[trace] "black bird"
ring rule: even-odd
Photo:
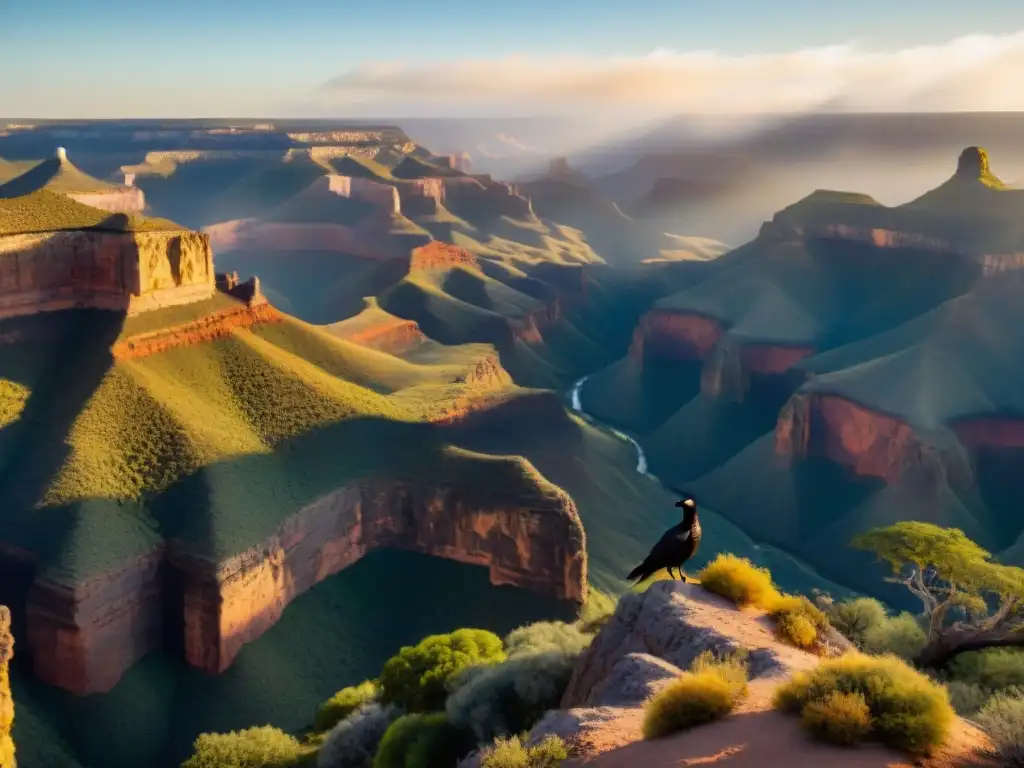
[[[677,578],[671,571],[675,567],[686,580],[681,566],[697,552],[702,533],[695,501],[691,497],[686,497],[674,505],[683,509],[683,518],[682,522],[668,530],[655,545],[643,562],[631,571],[627,578],[639,582],[649,577],[662,568],[666,568],[670,576]]]

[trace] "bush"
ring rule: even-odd
[[[863,694],[859,692],[847,693],[832,691],[822,701],[809,701],[802,711],[802,726],[815,738],[828,743],[845,746],[852,746],[864,740],[869,736],[871,728],[871,714]]]
[[[947,682],[947,687],[952,705],[955,711],[962,716],[969,717],[977,713],[992,697],[992,692],[976,683],[957,681]]]
[[[892,747],[914,754],[925,753],[942,744],[946,739],[955,716],[945,687],[931,680],[894,656],[872,657],[859,654],[849,654],[838,658],[825,660],[812,670],[801,672],[775,690],[775,704],[780,709],[801,713],[811,703],[826,701],[830,694],[837,692],[862,695],[871,713],[871,735]]]
[[[540,743],[532,747],[525,747],[518,735],[505,739],[499,737],[492,746],[481,753],[481,768],[557,768],[569,755],[569,751],[564,741],[555,735],[549,735]]]
[[[696,660],[691,670],[683,674],[651,698],[645,706],[643,732],[645,739],[659,738],[722,718],[732,711],[747,692],[747,668],[742,659],[735,657],[717,661],[709,652],[705,652]]]
[[[450,724],[443,713],[415,713],[400,717],[388,727],[381,740],[372,764],[373,768],[436,768],[453,765],[472,749],[472,740],[467,738],[466,734]]]
[[[888,618],[885,608],[880,601],[870,598],[858,598],[853,600],[839,603],[829,603],[827,615],[833,627],[857,646],[862,648],[867,633],[884,622]]]
[[[803,615],[786,613],[777,618],[776,633],[779,638],[788,643],[802,649],[810,649],[816,645],[818,638],[818,632],[814,625]]]
[[[557,652],[569,653],[575,655],[579,653],[591,643],[593,636],[582,631],[581,627],[561,622],[537,622],[516,629],[509,633],[504,640],[505,652],[509,658],[532,653]]]
[[[1013,687],[1024,687],[1024,649],[992,648],[986,650],[962,653],[954,658],[949,665],[950,677],[954,680],[975,683],[994,692]]]
[[[372,702],[361,706],[338,723],[329,731],[319,750],[317,757],[317,768],[364,768],[370,764],[387,728],[401,715],[400,711],[392,705],[382,706],[378,703]]]
[[[406,646],[385,663],[379,680],[381,702],[394,703],[410,713],[443,709],[447,692],[446,685],[451,678],[468,668],[480,664],[494,663],[505,659],[501,639],[489,631],[473,629],[460,629],[450,634],[429,636],[415,646]]]
[[[193,755],[182,764],[182,768],[286,768],[293,765],[308,753],[308,749],[302,745],[292,736],[270,725],[222,734],[208,733],[200,735],[194,742]]]
[[[770,614],[777,622],[776,633],[783,640],[799,648],[808,649],[815,646],[821,634],[829,628],[829,622],[825,613],[803,596],[779,595],[770,608]]]
[[[755,606],[767,609],[780,597],[772,582],[770,572],[766,569],[757,567],[748,559],[724,553],[719,555],[702,570],[698,577],[701,584],[704,588],[729,600],[739,606]]]
[[[486,742],[498,737],[521,732],[533,726],[547,710],[556,708],[570,680],[578,653],[550,651],[513,657],[500,664],[470,670],[458,679],[458,687],[451,693],[446,704],[446,711],[451,722],[472,731],[478,742]]]
[[[1024,697],[999,694],[981,709],[976,718],[977,722],[988,734],[994,746],[995,756],[1005,768],[1024,768]]]
[[[917,619],[912,614],[904,612],[897,616],[887,618],[880,624],[867,631],[863,641],[862,650],[871,654],[893,654],[908,660],[915,658],[927,643],[927,638]]]
[[[320,732],[328,730],[363,705],[375,699],[379,691],[377,684],[373,681],[365,681],[359,685],[346,687],[336,693],[319,707],[314,722],[314,730]]]

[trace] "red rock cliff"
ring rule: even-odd
[[[219,564],[181,556],[174,558],[185,576],[185,645],[188,662],[213,674],[226,670],[246,643],[253,641],[276,623],[291,600],[325,578],[351,565],[368,551],[380,547],[407,549],[488,567],[492,583],[520,586],[562,599],[583,602],[587,587],[585,536],[574,505],[567,495],[552,488],[549,497],[538,497],[529,507],[476,503],[461,489],[379,481],[361,483],[329,494],[290,517],[273,538],[243,554]]]
[[[780,413],[775,432],[775,450],[777,454],[794,459],[813,457],[826,458],[848,469],[855,475],[879,478],[890,484],[910,472],[920,475],[941,476],[955,485],[965,487],[972,484],[972,471],[963,454],[958,453],[954,444],[944,449],[897,417],[881,413],[837,395],[811,393],[793,395]]]
[[[227,562],[215,563],[176,551],[171,554],[169,565],[163,548],[139,557],[114,570],[74,585],[40,579],[31,589],[27,603],[28,637],[36,676],[48,683],[80,695],[109,691],[137,660],[162,647],[167,594],[176,594],[183,579],[186,656],[189,662],[215,674],[227,668],[247,641],[255,640],[277,621],[290,601],[318,582],[353,563],[376,547],[407,549],[489,567],[492,583],[516,585],[569,601],[583,602],[588,585],[584,534],[575,506],[569,496],[540,478],[509,496],[518,502],[497,502],[475,497],[458,486],[434,486],[384,480],[361,482],[329,494],[286,519],[276,535]],[[473,376],[488,376],[485,360]]]

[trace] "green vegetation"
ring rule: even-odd
[[[831,691],[822,699],[808,702],[802,710],[801,721],[804,728],[815,738],[821,741],[842,746],[855,746],[869,737],[871,728],[871,712],[862,692],[853,692]]]
[[[884,528],[872,530],[855,538],[854,546],[871,551],[891,566],[896,582],[904,585],[922,604],[927,622],[924,646],[914,659],[920,666],[939,667],[964,650],[976,650],[990,645],[1005,645],[1005,637],[1018,635],[1024,643],[1024,617],[1016,609],[1024,599],[1024,569],[1003,565],[993,561],[989,553],[969,539],[961,530],[915,521],[906,521]],[[963,620],[951,620],[956,613],[963,613]]]
[[[775,705],[783,710],[802,714],[808,706],[817,705],[813,713],[807,716],[814,723],[818,734],[833,734],[836,729],[851,733],[851,722],[856,722],[856,705],[847,699],[828,705],[829,697],[836,692],[861,695],[870,711],[870,735],[892,747],[914,754],[926,753],[944,743],[955,716],[946,689],[915,670],[895,656],[872,657],[855,654],[848,654],[838,658],[824,660],[814,669],[799,673],[775,690]],[[825,717],[839,722],[828,726],[821,724],[820,720]]]
[[[976,719],[989,736],[993,744],[995,756],[1005,768],[1018,768],[1024,764],[1024,695],[1009,696],[1004,694],[996,696],[982,708]]]
[[[390,726],[401,714],[401,710],[392,706],[382,707],[378,702],[364,704],[333,726],[324,739],[317,754],[317,768],[364,768],[371,764],[382,738]]]
[[[119,232],[138,232],[180,230],[184,228],[167,220],[136,215],[116,214],[79,203],[71,198],[45,189],[41,189],[22,196],[5,198],[0,196],[0,235],[27,234],[71,230],[85,230]]]
[[[776,632],[780,638],[797,647],[807,650],[813,649],[830,626],[827,616],[804,596],[780,595],[770,604],[769,613],[777,621]]]
[[[0,198],[18,197],[43,190],[61,194],[82,194],[115,191],[119,187],[95,178],[83,172],[67,160],[63,162],[56,158],[51,158],[40,162],[24,170],[21,174],[6,181],[0,187]]]
[[[443,708],[446,695],[446,685],[454,676],[473,665],[499,662],[505,658],[501,639],[492,633],[482,630],[462,629],[447,635],[437,635],[426,638],[415,646],[407,646],[385,664],[380,677],[381,699],[384,703],[394,703],[411,712],[435,711]]]
[[[401,717],[389,726],[381,741],[372,764],[372,768],[431,768],[444,765],[453,765],[471,749],[473,743],[456,728],[451,725],[443,713],[413,713]]]
[[[481,768],[557,768],[561,762],[569,757],[569,749],[562,739],[552,734],[534,746],[526,747],[518,736],[496,739],[493,744],[481,753]]]
[[[479,743],[485,743],[495,738],[528,730],[549,710],[557,708],[571,677],[576,660],[593,638],[576,625],[557,622],[539,622],[513,631],[503,640],[508,659],[498,663],[470,667],[452,681],[446,709],[450,722],[471,731]]]
[[[697,658],[691,669],[670,683],[650,699],[645,706],[643,729],[644,738],[649,739],[659,738],[722,718],[729,714],[747,694],[748,671],[745,660],[736,656],[717,659],[708,651]]]
[[[376,699],[379,693],[379,689],[375,681],[365,681],[359,685],[347,687],[339,691],[319,707],[313,725],[314,730],[320,732],[329,730],[356,710]]]
[[[291,768],[310,752],[293,737],[268,725],[225,734],[203,734],[196,739],[193,756],[182,764],[182,768]]]

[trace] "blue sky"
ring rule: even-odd
[[[779,71],[759,86],[803,92],[811,86],[785,57],[801,50],[853,44],[859,52],[860,81],[850,83],[837,64],[834,81],[813,83],[823,102],[863,100],[858,83],[874,80],[891,65],[864,58],[870,51],[882,51],[899,63],[900,51],[922,45],[942,46],[968,34],[1008,35],[1024,29],[1024,2],[1017,0],[869,0],[830,2],[823,0],[575,0],[392,0],[385,2],[334,0],[178,0],[156,3],[145,0],[0,0],[0,116],[78,117],[380,113],[393,115],[476,110],[485,113],[496,105],[527,110],[547,101],[563,103],[576,82],[600,93],[609,67],[617,67],[637,78],[647,77],[646,57],[660,49],[674,52],[715,51],[714,63],[683,61],[658,68],[667,83],[676,71],[696,90],[672,96],[682,105],[698,104],[699,76],[716,67],[711,83],[718,83],[747,56],[761,56]],[[529,78],[536,80],[549,71],[565,76],[567,65],[556,63],[559,56],[572,56],[581,75],[563,83],[559,97],[531,92],[531,84],[514,79],[522,72],[508,57],[529,60]],[[934,76],[922,87],[920,61],[905,83],[940,104],[965,98],[952,91],[939,98],[934,92],[961,70]],[[1010,41],[1002,59],[984,64],[1000,71],[1019,55],[1017,41]],[[481,94],[480,77],[503,83],[492,100]],[[991,46],[976,44],[962,66],[971,68]],[[424,95],[432,86],[451,95],[442,106]],[[396,62],[389,70],[366,70],[373,62]],[[979,104],[1001,103],[998,92]],[[743,102],[747,94],[730,91],[730,98]],[[341,77],[333,89],[323,84]]]

